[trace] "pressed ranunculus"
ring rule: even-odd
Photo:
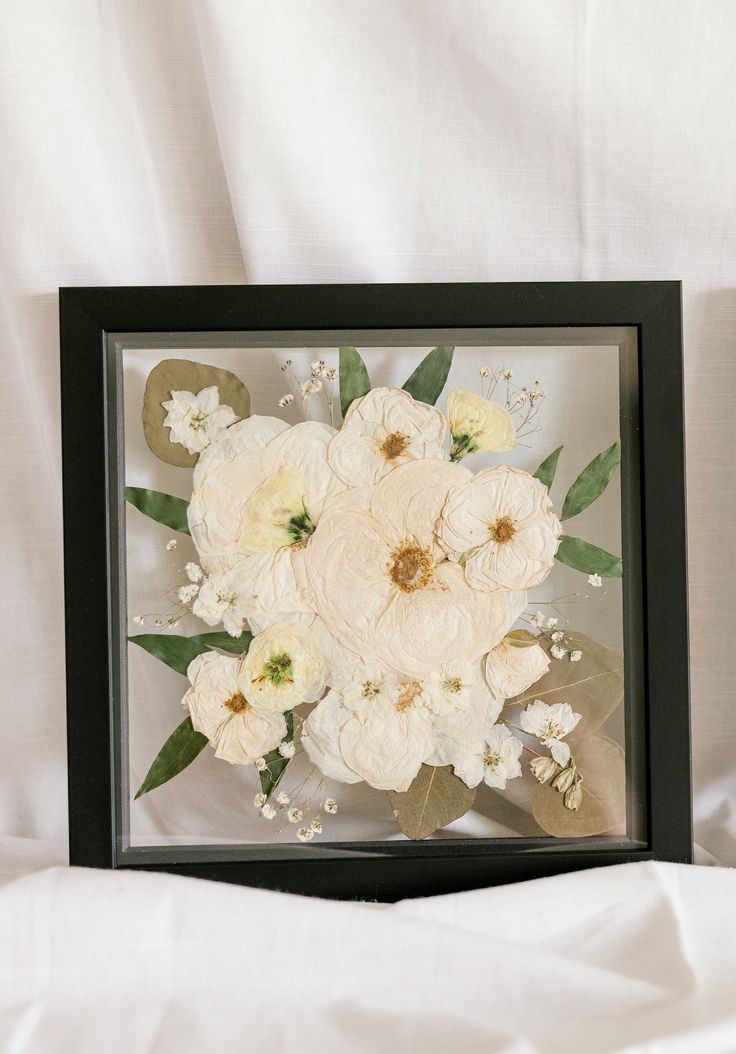
[[[453,443],[451,451],[451,459],[458,462],[467,454],[478,452],[499,452],[511,450],[515,445],[515,432],[512,419],[506,408],[501,405],[482,398],[467,390],[457,389],[449,394],[447,402],[448,417]]]
[[[523,747],[522,742],[514,737],[506,725],[496,724],[490,729],[483,744],[477,748],[460,763],[454,766],[455,774],[470,787],[475,787],[482,781],[492,788],[504,789],[508,779],[515,778],[522,774],[519,760]]]
[[[168,411],[163,424],[170,429],[170,441],[184,446],[190,454],[201,452],[211,444],[214,439],[237,420],[236,414],[229,405],[219,405],[219,391],[215,385],[204,389],[197,394],[187,391],[171,391],[172,398],[162,403],[163,408]]]
[[[328,460],[335,473],[347,484],[353,486],[376,482],[397,467],[408,462],[429,458],[447,461],[448,455],[443,446],[447,429],[446,421],[440,410],[415,400],[408,392],[394,388],[376,388],[351,404],[342,427],[332,440],[328,452]]]
[[[302,703],[311,703],[320,698],[325,688],[326,666],[310,631],[299,625],[276,624],[255,637],[244,660],[240,678],[242,690],[264,712],[284,712]]]
[[[189,711],[194,729],[206,736],[215,750],[216,756],[233,764],[251,764],[277,746],[286,734],[286,724],[282,713],[265,713],[259,709],[254,700],[242,690],[242,659],[210,651],[196,657],[189,665],[187,673],[191,686],[181,703]]]
[[[508,636],[490,651],[486,659],[485,672],[486,680],[493,695],[498,698],[509,699],[524,691],[538,680],[547,672],[550,661],[544,650],[537,643],[521,643]]]
[[[438,667],[457,658],[475,660],[502,638],[516,617],[511,608],[518,598],[503,589],[491,593],[471,588],[460,565],[447,560],[436,542],[435,528],[449,491],[473,478],[464,468],[437,461],[423,460],[398,467],[373,488],[357,488],[326,503],[319,526],[303,555],[305,594],[331,635],[355,655],[366,655],[402,674],[422,678]]]
[[[541,482],[522,470],[506,467],[494,467],[481,472],[452,490],[443,509],[438,529],[440,541],[452,558],[463,566],[468,583],[480,590],[526,590],[543,582],[553,565],[562,527],[552,508],[547,489]]]

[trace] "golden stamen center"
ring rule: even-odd
[[[393,552],[393,560],[389,569],[389,575],[393,583],[403,592],[410,593],[418,590],[426,586],[432,577],[434,564],[430,551],[414,543],[404,545]]]
[[[504,515],[489,526],[489,533],[492,540],[499,544],[504,544],[509,542],[515,534],[516,530],[510,517]]]
[[[402,683],[400,693],[397,700],[396,707],[397,712],[403,712],[411,707],[421,693],[421,684],[415,680],[409,680]]]
[[[246,712],[250,709],[250,705],[242,693],[236,691],[223,705],[234,714],[241,714]]]
[[[393,460],[401,455],[407,447],[410,438],[402,432],[395,432],[388,435],[380,447],[381,452],[387,460]]]

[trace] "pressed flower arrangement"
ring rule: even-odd
[[[126,500],[153,519],[191,537],[198,557],[186,563],[173,614],[134,617],[150,630],[130,639],[184,676],[181,700],[186,715],[157,755],[135,797],[152,792],[186,768],[209,744],[216,758],[251,771],[249,799],[278,837],[327,838],[343,783],[385,792],[399,832],[414,840],[426,838],[471,810],[480,784],[502,793],[518,778],[533,781],[532,812],[540,833],[565,838],[609,833],[625,820],[623,748],[599,731],[623,698],[622,655],[573,627],[557,609],[541,612],[532,595],[559,562],[581,574],[579,597],[605,594],[605,580],[622,576],[622,559],[568,532],[566,523],[602,496],[620,460],[618,440],[592,458],[556,506],[552,491],[562,446],[545,456],[533,474],[505,463],[504,455],[540,434],[544,395],[538,384],[517,388],[511,367],[481,367],[477,392],[452,386],[453,347],[441,346],[424,355],[403,387],[373,387],[359,349],[340,347],[335,368],[315,359],[307,377],[299,379],[289,359],[281,367],[291,388],[270,410],[304,410],[320,398],[331,423],[307,419],[290,425],[278,415],[251,413],[251,394],[241,379],[221,368],[183,359],[164,359],[148,375],[143,410],[144,435],[153,454],[193,474],[190,501],[129,485]],[[210,630],[186,637],[174,632],[185,613],[199,618]],[[289,784],[297,755],[309,776]]]

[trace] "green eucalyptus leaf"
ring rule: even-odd
[[[263,756],[268,768],[259,773],[262,792],[268,797],[276,788],[281,779],[288,764],[291,759],[285,758],[279,753],[278,747]],[[293,711],[288,711],[285,715],[287,731],[283,741],[293,742],[294,728]]]
[[[606,450],[596,456],[580,474],[571,486],[564,500],[560,518],[564,521],[577,515],[585,509],[601,495],[608,485],[614,472],[620,461],[621,452],[620,447],[621,442],[617,441]]]
[[[467,813],[474,803],[476,792],[454,774],[451,766],[436,767],[424,764],[406,792],[388,791],[388,797],[401,831],[411,840],[421,840]]]
[[[207,737],[193,728],[189,715],[174,731],[167,740],[152,764],[143,782],[135,795],[136,799],[170,780],[184,769],[195,759],[208,743]]]
[[[549,455],[539,466],[533,475],[549,489],[554,481],[560,454],[563,449],[562,444]]]
[[[454,346],[441,346],[434,349],[426,356],[402,387],[415,399],[434,406],[445,385],[453,359]]]
[[[126,487],[124,492],[126,501],[137,508],[145,515],[179,533],[190,534],[187,517],[188,503],[183,499],[153,490],[135,487]]]
[[[591,574],[595,573],[603,577],[622,577],[623,571],[622,559],[599,547],[569,535],[562,535],[556,555],[558,561],[584,573]]]
[[[371,384],[367,369],[363,360],[356,348],[345,346],[339,348],[339,382],[341,410],[344,418],[349,407],[354,400],[363,396],[371,390]]]
[[[219,648],[234,654],[241,654],[247,651],[253,636],[249,633],[244,633],[238,638],[233,638],[226,634],[219,633],[207,633],[191,637],[163,634],[142,634],[129,637],[129,641],[136,644],[179,673],[186,675],[188,666],[195,657],[214,648]]]

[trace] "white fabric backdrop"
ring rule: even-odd
[[[2,609],[0,616],[0,821],[6,870],[63,856],[66,823],[56,287],[63,284],[682,278],[685,289],[696,839],[723,863],[736,864],[733,687],[736,672],[733,525],[736,514],[732,412],[736,389],[733,346],[736,323],[736,89],[733,52],[736,6],[728,0],[585,1],[573,0],[214,0],[189,3],[160,0],[0,0],[0,268]]]

